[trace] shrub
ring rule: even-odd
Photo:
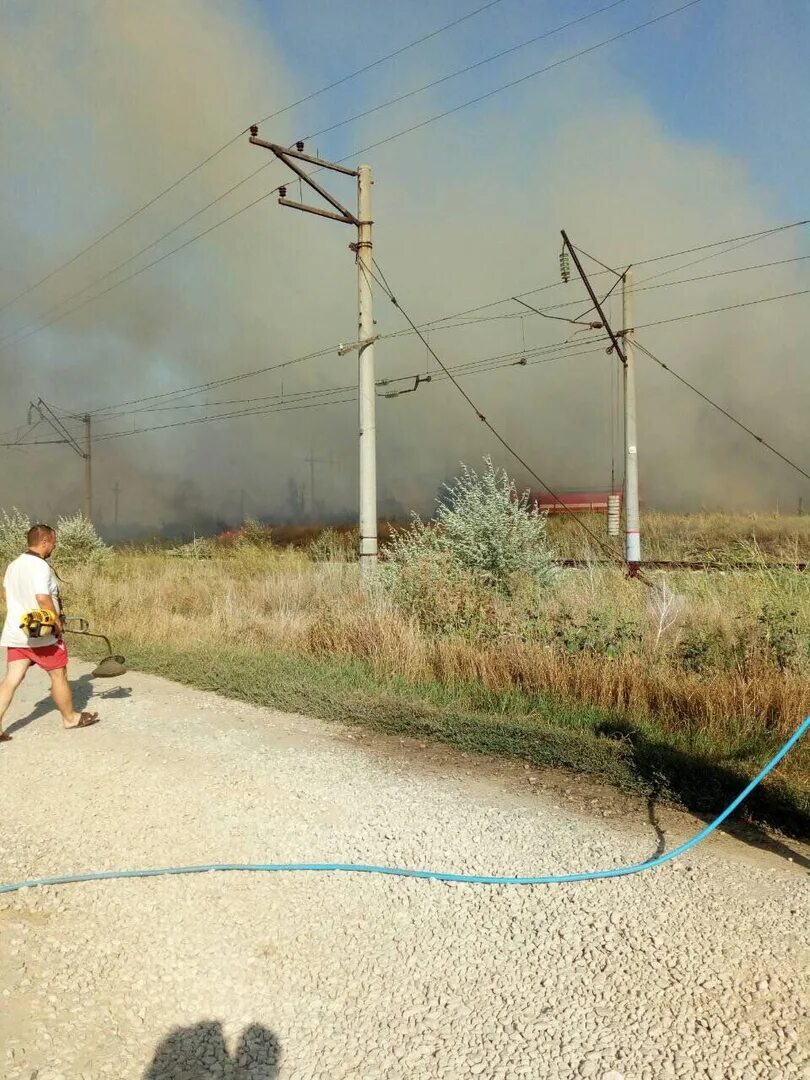
[[[552,639],[556,645],[567,653],[575,654],[584,653],[594,653],[614,658],[636,650],[642,642],[642,633],[639,627],[630,619],[614,616],[605,611],[595,610],[588,614],[583,622],[577,622],[564,610],[552,620]]]
[[[308,547],[310,558],[317,562],[328,561],[354,561],[358,559],[357,547],[358,543],[358,535],[356,530],[341,532],[333,528],[325,528],[311,542]]]
[[[26,535],[31,523],[27,516],[13,507],[10,515],[4,509],[0,513],[0,563],[4,566],[26,550]]]
[[[527,582],[531,592],[535,594],[550,584],[555,572],[546,538],[546,516],[530,505],[528,493],[519,494],[505,471],[495,469],[490,458],[485,458],[486,469],[481,474],[463,464],[461,475],[446,487],[446,496],[439,503],[433,522],[426,524],[415,514],[409,530],[394,530],[381,578],[396,601],[408,610],[436,605],[426,591],[435,588],[442,594],[462,589],[473,601],[473,606],[482,602],[488,591],[507,598],[520,594],[525,599]],[[467,604],[450,603],[454,623]]]
[[[251,518],[247,518],[238,533],[238,542],[242,545],[258,547],[266,546],[272,543],[272,531],[270,527],[263,525],[255,519]]]
[[[768,601],[763,606],[757,618],[757,623],[764,646],[772,659],[782,671],[793,665],[799,653],[799,636],[796,623],[798,611],[786,609],[783,605]]]
[[[168,549],[167,554],[174,557],[197,559],[210,559],[214,557],[216,553],[216,544],[211,538],[205,537],[194,537],[190,542]]]
[[[445,499],[439,502],[435,518],[440,549],[448,553],[453,562],[501,593],[509,595],[512,577],[516,574],[531,575],[539,587],[549,585],[555,573],[546,537],[546,515],[530,503],[529,492],[520,493],[505,471],[496,469],[488,456],[481,474],[463,464],[461,474],[446,489]]]
[[[53,560],[60,566],[83,565],[98,565],[110,556],[113,550],[102,541],[92,523],[81,514],[77,514],[59,518],[56,525],[58,543]]]
[[[462,632],[478,636],[485,635],[492,626],[492,610],[493,592],[481,581],[454,563],[446,553],[426,542],[424,547],[404,546],[380,566],[378,580],[394,605],[406,614],[414,616],[423,628],[432,634],[445,635]],[[424,529],[424,524],[415,522],[413,527]]]

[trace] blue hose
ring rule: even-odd
[[[94,872],[35,879],[0,886],[0,893],[11,893],[26,888],[110,880],[231,871],[274,872],[350,872],[473,884],[502,885],[543,885],[572,883],[628,876],[662,865],[685,853],[705,839],[723,823],[799,741],[810,726],[809,715],[789,739],[759,773],[717,818],[691,839],[658,857],[633,865],[605,870],[542,876],[511,876],[477,875],[361,864],[335,863],[217,864],[193,866]]]

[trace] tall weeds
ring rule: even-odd
[[[810,575],[780,572],[669,576],[652,603],[648,591],[610,568],[563,572],[534,611],[503,597],[493,603],[483,631],[436,633],[398,610],[386,596],[361,589],[357,564],[343,560],[314,562],[301,552],[246,547],[208,560],[182,560],[158,554],[113,556],[100,570],[74,570],[66,596],[68,611],[90,615],[99,630],[136,645],[246,643],[260,650],[363,660],[382,675],[394,674],[415,682],[438,681],[448,686],[476,684],[496,693],[518,691],[531,701],[550,695],[598,706],[653,725],[679,742],[724,756],[745,755],[786,736],[810,709]],[[804,749],[785,764],[794,783],[809,784],[810,755]]]

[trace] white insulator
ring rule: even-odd
[[[619,494],[608,494],[607,527],[608,536],[614,537],[619,536],[620,532],[621,499]]]

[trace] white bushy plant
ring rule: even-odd
[[[10,515],[6,510],[0,511],[0,564],[4,566],[26,550],[26,536],[31,523],[28,517],[16,508],[12,508]]]
[[[81,514],[60,517],[56,524],[57,538],[58,542],[53,561],[59,566],[78,565],[97,565],[107,559],[113,551],[101,538],[92,523]]]
[[[422,623],[439,630],[487,624],[495,617],[493,604],[497,596],[509,602],[518,595],[529,601],[550,584],[556,572],[546,538],[546,515],[530,504],[528,492],[520,495],[505,471],[496,469],[489,458],[485,458],[485,469],[481,474],[463,464],[460,476],[448,485],[432,522],[425,523],[415,514],[410,529],[395,531],[380,572],[380,584],[399,607],[417,616]]]
[[[500,592],[508,592],[514,575],[531,576],[538,585],[547,585],[556,574],[546,536],[546,514],[531,504],[529,492],[518,493],[516,486],[504,470],[498,470],[487,456],[484,470],[479,473],[462,463],[460,475],[446,489],[446,497],[440,501],[435,515],[439,546],[450,554],[456,563]]]

